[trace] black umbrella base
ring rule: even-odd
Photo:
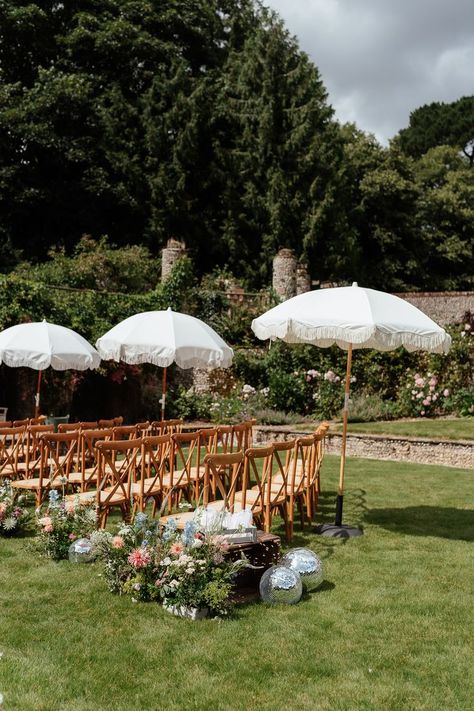
[[[333,524],[323,524],[314,528],[313,531],[318,534],[326,537],[347,538],[358,537],[363,535],[363,530],[356,527],[344,524],[339,525]]]

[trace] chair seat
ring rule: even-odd
[[[128,501],[128,498],[123,496],[122,492],[116,492],[109,499],[110,489],[101,490],[98,495],[96,491],[83,492],[66,496],[66,500],[78,501],[79,504],[86,505],[97,500],[97,495],[100,503],[104,503],[107,501],[110,505],[122,503]]]
[[[280,486],[277,491],[271,491],[272,496],[270,502],[272,505],[276,505],[280,504],[285,503],[286,499],[285,492],[280,492]],[[246,503],[251,505],[255,503],[260,497],[260,493],[258,490],[250,489],[245,492]],[[240,502],[243,497],[244,491],[240,491],[235,493],[235,502],[239,501]],[[260,504],[261,507],[261,501]]]
[[[144,496],[151,496],[152,494],[161,492],[163,489],[159,480],[152,477],[144,480],[143,485],[143,490]],[[141,482],[137,482],[131,484],[131,491],[133,495],[139,495],[141,491]]]
[[[183,530],[187,522],[192,521],[196,512],[192,511],[190,512],[183,512],[160,517],[159,522],[160,526],[165,526],[170,519],[176,520],[176,526],[178,530]]]
[[[49,487],[50,488],[59,488],[63,485],[57,480],[51,480],[47,478],[43,478],[41,481],[39,478],[34,478],[30,479],[18,480],[11,482],[12,488],[29,489],[37,489]]]

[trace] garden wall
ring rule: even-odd
[[[466,292],[430,292],[408,293],[398,293],[397,296],[411,303],[422,311],[439,324],[444,326],[453,323],[460,322],[467,311],[474,313],[474,292]]]
[[[348,456],[369,458],[385,460],[406,461],[424,464],[431,464],[474,469],[474,441],[458,440],[460,441],[438,440],[427,438],[419,438],[404,436],[370,435],[355,433],[347,434],[346,452]],[[258,443],[290,439],[310,433],[281,426],[256,426],[254,430],[254,441]],[[326,453],[339,455],[341,451],[342,434],[329,432],[326,438]]]

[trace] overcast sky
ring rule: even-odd
[[[264,4],[278,12],[290,33],[297,36],[301,48],[307,53],[318,68],[339,121],[354,121],[361,130],[374,133],[383,144],[408,124],[411,111],[427,103],[438,101],[448,102],[474,94],[474,0],[264,0]]]

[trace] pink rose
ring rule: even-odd
[[[71,541],[74,541],[76,539],[76,535],[74,533],[70,533],[68,537]]]
[[[53,526],[52,524],[48,524],[44,526],[44,532],[49,533],[53,532]]]

